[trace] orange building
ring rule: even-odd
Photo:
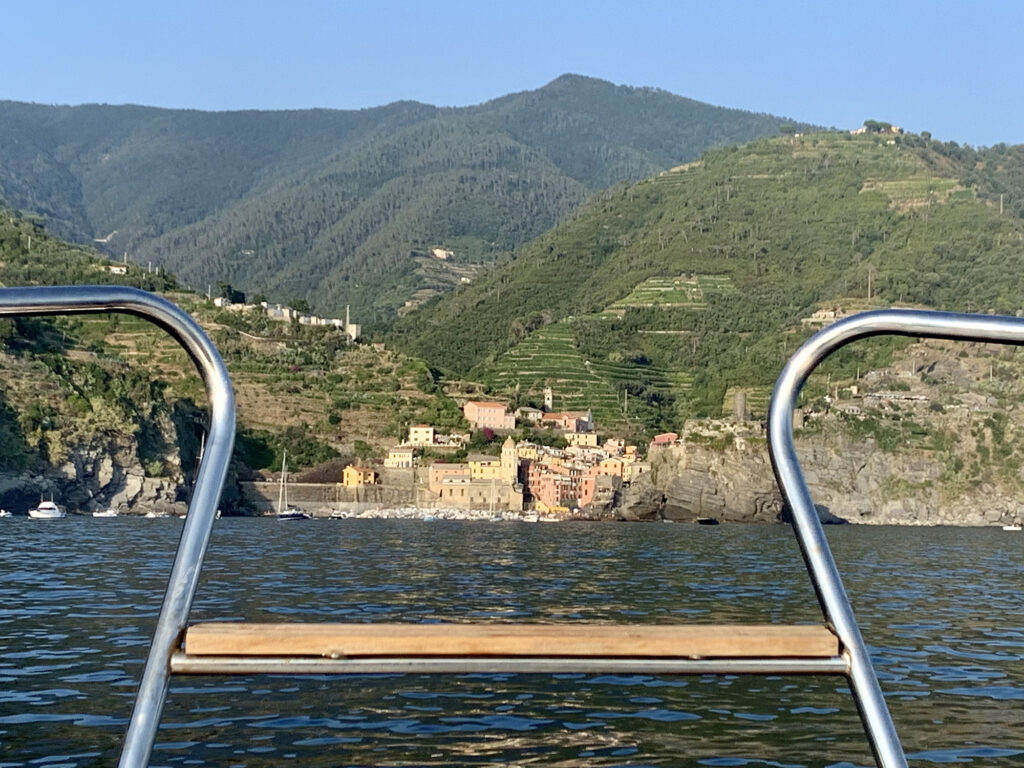
[[[348,465],[342,472],[343,484],[346,488],[360,487],[368,485],[376,485],[378,478],[377,472],[370,468],[359,467],[355,465]]]

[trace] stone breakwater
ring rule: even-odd
[[[563,518],[541,515],[534,512],[493,511],[476,509],[446,508],[427,508],[407,506],[395,508],[370,508],[359,510],[332,510],[325,514],[325,509],[313,514],[318,517],[326,516],[335,519],[390,519],[431,521],[439,520],[500,522],[557,522]]]

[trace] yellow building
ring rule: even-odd
[[[625,461],[620,457],[611,457],[602,461],[599,466],[601,474],[619,477],[624,479],[624,469]]]
[[[409,427],[408,444],[414,446],[431,446],[434,444],[435,430],[431,425],[423,424]]]
[[[375,485],[378,479],[377,472],[370,468],[358,467],[355,465],[348,465],[343,471],[342,475],[343,481],[343,485],[348,488],[360,487],[368,485]]]
[[[587,447],[598,447],[598,437],[596,432],[566,432],[564,435],[568,445],[572,446]]]
[[[502,467],[501,460],[497,457],[477,454],[468,457],[467,462],[469,466],[471,480],[502,480]]]
[[[414,448],[410,445],[400,445],[389,449],[388,456],[384,461],[385,468],[413,468]]]
[[[539,454],[538,444],[523,441],[516,444],[516,450],[518,458],[535,461],[538,460]]]

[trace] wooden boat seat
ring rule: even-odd
[[[429,657],[718,658],[833,658],[840,653],[839,639],[824,625],[671,625],[543,624],[277,623],[250,623],[210,622],[189,626],[183,643],[186,656],[367,658],[372,657]]]

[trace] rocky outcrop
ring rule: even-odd
[[[152,512],[170,514],[183,514],[187,511],[186,501],[188,488],[180,468],[179,454],[176,450],[163,457],[164,477],[149,476],[138,455],[135,443],[129,438],[112,437],[74,448],[63,464],[37,467],[36,471],[0,473],[0,507],[20,513],[36,505],[41,497],[51,497],[71,511],[87,512],[112,507],[125,511]]]
[[[941,481],[944,469],[937,457],[927,450],[881,451],[872,440],[852,440],[838,432],[801,438],[797,442],[797,451],[808,486],[823,522],[913,525],[1004,525],[1019,519],[1023,506],[1013,492],[987,483],[955,496]],[[720,521],[773,522],[784,520],[786,513],[777,488],[764,440],[737,439],[727,449],[689,442],[651,449],[652,471],[645,482],[635,482],[627,492],[622,513],[626,519],[661,518],[684,521],[710,516]]]
[[[778,522],[782,515],[782,501],[776,487],[764,445],[752,445],[748,440],[737,440],[732,448],[722,450],[686,443],[652,449],[650,457],[652,486],[662,495],[659,517],[679,521],[693,521],[699,518],[714,518],[721,522]]]

